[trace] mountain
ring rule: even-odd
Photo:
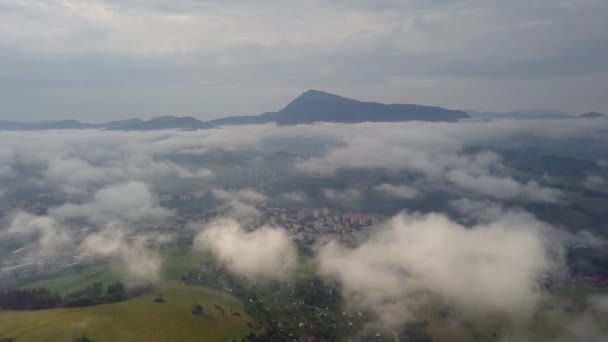
[[[135,118],[108,122],[99,124],[85,123],[75,120],[68,120],[41,122],[27,123],[12,121],[0,121],[0,130],[43,130],[66,129],[97,129],[114,130],[135,131],[158,130],[170,129],[193,130],[202,129],[208,127],[205,123],[192,117],[163,116],[147,120],[143,120]]]
[[[192,130],[202,129],[208,127],[205,123],[195,118],[188,116],[184,117],[166,116],[160,116],[162,117],[153,118],[149,120],[131,119],[117,121],[113,121],[99,125],[103,128],[110,130],[119,130],[136,131],[173,129]]]
[[[451,110],[438,107],[409,104],[385,104],[374,102],[363,102],[316,90],[310,90],[303,93],[278,112],[267,112],[259,115],[247,116],[233,116],[204,122],[192,117],[163,116],[146,120],[135,118],[107,122],[98,124],[84,123],[74,120],[51,121],[47,122],[27,123],[12,121],[0,121],[0,130],[33,130],[56,129],[95,129],[136,131],[159,130],[169,129],[194,130],[225,125],[236,125],[274,123],[282,125],[310,124],[316,122],[350,123],[371,122],[433,121],[453,122],[462,119],[471,118],[466,112],[458,110]]]
[[[283,125],[310,124],[316,122],[355,123],[368,122],[432,121],[444,121],[451,122],[471,117],[466,113],[458,110],[452,110],[436,107],[408,104],[385,104],[373,102],[363,102],[316,90],[310,90],[305,92],[291,102],[284,108],[277,112],[269,112],[254,116],[237,116],[208,121],[209,126],[272,123]]]
[[[140,119],[136,118],[121,120],[107,122],[103,124],[100,124],[104,127],[103,128],[110,130],[122,130],[126,128],[135,127],[139,126],[139,125],[143,124],[144,121]]]
[[[608,115],[602,113],[594,112],[587,112],[589,113],[585,113],[578,116],[580,118],[604,118],[608,117]]]
[[[499,119],[522,120],[528,120],[535,119],[533,120],[548,119],[559,119],[572,118],[573,115],[564,112],[552,110],[534,110],[524,111],[502,112],[480,111],[468,110],[467,112],[472,118],[479,119],[490,120]]]
[[[0,130],[43,130],[66,129],[77,129],[96,128],[100,125],[92,124],[82,123],[76,120],[59,120],[61,121],[56,121],[34,122],[28,123],[13,121],[0,121]]]

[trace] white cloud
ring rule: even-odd
[[[487,175],[473,176],[462,170],[452,170],[445,175],[449,182],[458,187],[468,190],[486,195],[493,198],[504,200],[515,199],[554,203],[559,202],[563,195],[561,191],[557,189],[547,188],[539,186],[536,182],[530,180],[527,184],[522,184],[509,177],[499,177]]]
[[[290,192],[286,192],[282,194],[281,195],[283,199],[287,201],[292,203],[303,204],[308,202],[308,197],[304,192],[298,191],[294,191]]]
[[[159,252],[157,249],[151,248],[151,244],[169,242],[170,236],[147,235],[143,234],[129,239],[126,234],[123,227],[118,224],[108,224],[104,229],[89,235],[82,242],[79,248],[82,254],[87,257],[98,258],[116,258],[125,266],[126,276],[126,281],[128,286],[138,286],[154,284],[158,284],[161,280],[163,261]]]
[[[317,257],[320,275],[339,281],[347,304],[358,310],[373,311],[386,326],[395,327],[409,320],[416,312],[433,300],[444,301],[466,314],[501,312],[508,314],[515,320],[523,320],[531,314],[536,305],[543,296],[539,283],[542,275],[559,269],[561,262],[559,245],[552,245],[552,240],[544,234],[550,233],[550,228],[528,215],[509,213],[490,223],[467,227],[462,226],[439,214],[420,215],[412,214],[401,214],[392,219],[385,228],[357,247],[347,248],[335,242],[320,247]]]
[[[101,224],[105,224],[112,221],[121,220],[137,220],[144,219],[148,220],[163,219],[173,213],[169,210],[158,205],[158,200],[145,184],[140,182],[132,181],[131,182],[108,186],[96,192],[92,201],[81,204],[76,204],[68,203],[58,207],[50,208],[49,213],[51,216],[64,219],[75,218],[82,218],[94,223]]]
[[[2,99],[11,115],[27,115],[38,118],[67,115],[107,117],[111,113],[126,113],[130,115],[204,112],[208,114],[262,112],[278,107],[292,94],[315,85],[365,97],[379,93],[377,100],[392,102],[408,101],[467,108],[471,106],[512,108],[546,106],[547,97],[563,108],[607,108],[600,87],[606,72],[605,49],[606,14],[608,6],[600,0],[554,2],[550,0],[493,2],[479,0],[451,2],[425,2],[421,1],[369,3],[325,0],[275,2],[199,1],[116,1],[94,0],[81,1],[53,0],[24,1],[2,0],[0,4],[0,40],[5,68]],[[83,114],[83,102],[88,112]]]
[[[52,217],[35,215],[24,212],[16,212],[10,219],[10,223],[7,229],[0,231],[0,239],[5,238],[16,238],[23,241],[24,245],[32,247],[30,248],[32,256],[44,258],[49,257],[65,248],[69,248],[72,241],[72,232],[64,225]]]
[[[265,203],[268,200],[266,196],[250,188],[228,191],[216,188],[211,191],[214,196],[223,203],[223,207],[221,208],[224,212],[223,214],[237,219],[242,223],[253,224],[263,214],[257,207]]]
[[[414,188],[407,185],[395,185],[384,183],[385,184],[378,185],[373,188],[376,191],[386,196],[394,198],[406,199],[410,199],[415,198],[418,194],[418,189]]]
[[[284,229],[275,227],[264,226],[251,231],[245,231],[235,219],[222,219],[213,222],[206,226],[196,237],[193,244],[196,250],[210,250],[230,271],[253,280],[282,280],[289,276],[289,272],[296,262],[297,252],[290,237]]]
[[[603,177],[595,175],[591,175],[586,177],[583,181],[583,186],[590,189],[595,190],[596,190],[606,185],[606,181]]]
[[[362,199],[363,195],[362,191],[357,189],[352,188],[343,190],[325,188],[321,190],[321,192],[324,198],[329,201],[341,204],[350,205],[354,205]]]

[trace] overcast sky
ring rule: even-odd
[[[437,105],[453,108],[503,111],[548,108],[577,113],[595,110],[608,112],[608,0],[376,0],[286,0],[282,1],[192,0],[0,0],[0,119],[36,120],[70,118],[92,121],[131,117],[148,117],[162,115],[193,115],[203,120],[233,114],[252,114],[279,109],[306,89],[318,89],[364,100]]]

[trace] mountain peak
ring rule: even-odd
[[[329,93],[319,90],[314,89],[310,89],[302,93],[302,95],[307,95],[324,94],[329,94]]]
[[[417,120],[422,121],[454,121],[464,118],[470,118],[465,112],[454,110],[449,110],[437,107],[424,106],[407,104],[385,104],[373,102],[364,102],[317,90],[312,89],[303,93],[292,101],[275,115],[274,120],[280,124],[304,124],[318,122],[352,123],[359,122],[393,122]]]
[[[589,113],[585,113],[578,116],[581,118],[599,118],[608,117],[608,115],[602,113],[596,112],[587,112]]]

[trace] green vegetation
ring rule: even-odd
[[[100,265],[93,265],[77,271],[75,271],[76,273],[60,277],[40,280],[25,284],[23,288],[33,289],[36,288],[44,288],[48,289],[52,292],[56,292],[63,295],[77,291],[96,282],[101,282],[107,285],[121,279],[121,274],[122,272],[118,266],[109,264],[102,264]]]
[[[201,261],[209,258],[209,256],[198,253],[192,252],[191,248],[187,248],[179,246],[167,249],[163,251],[164,259],[163,257],[164,262],[163,267],[164,271],[163,278],[172,281],[179,280],[181,276],[198,267]]]
[[[12,338],[16,341],[70,341],[73,337],[86,335],[91,341],[226,341],[234,338],[240,341],[242,337],[254,331],[251,327],[253,320],[244,310],[242,303],[231,295],[202,287],[181,285],[166,285],[152,292],[124,302],[80,308],[14,312],[10,311],[0,312],[0,331],[3,337]],[[219,306],[232,312],[238,312],[240,315],[224,315],[216,310],[205,310],[205,315],[193,315],[192,310],[194,303],[206,308]],[[162,292],[165,302],[161,305],[153,303],[158,291]]]
[[[195,269],[206,256],[192,253],[189,248],[173,247],[164,251],[164,283],[135,298],[115,303],[73,308],[64,308],[35,311],[0,311],[0,338],[11,338],[17,341],[43,341],[56,340],[61,341],[82,340],[83,336],[92,341],[227,341],[233,339],[240,341],[245,335],[260,334],[261,325],[246,313],[242,302],[230,294],[198,286],[181,285],[177,283],[181,275]],[[93,284],[102,282],[105,292],[122,277],[123,271],[120,266],[111,264],[98,264],[74,271],[75,273],[54,278],[35,281],[22,286],[27,289],[42,288],[65,295],[80,291]],[[218,310],[205,310],[205,308],[219,307],[232,314],[223,314]],[[195,307],[197,313],[192,315]]]
[[[98,264],[75,270],[70,274],[47,279],[37,280],[23,285],[22,287],[27,289],[44,288],[62,295],[68,294],[79,290],[96,282],[101,282],[106,286],[123,278],[124,271],[120,265],[116,264],[105,263],[103,264]],[[201,261],[208,257],[191,252],[190,248],[180,246],[164,249],[164,279],[171,281],[177,280],[184,274],[197,267]]]
[[[192,253],[189,248],[175,247],[163,250],[164,258],[163,285],[146,289],[136,297],[115,303],[73,308],[66,308],[35,311],[12,311],[0,312],[0,338],[11,338],[17,341],[75,340],[160,341],[241,341],[244,336],[253,340],[252,333],[260,340],[315,336],[323,340],[340,340],[359,335],[363,326],[371,328],[364,337],[379,341],[391,341],[396,337],[402,340],[498,341],[514,332],[513,323],[503,315],[466,316],[439,302],[431,305],[414,314],[412,321],[400,331],[388,332],[369,324],[369,313],[344,313],[336,284],[323,283],[317,276],[315,259],[302,255],[293,269],[292,278],[284,283],[251,284],[223,269],[211,256]],[[541,304],[523,333],[538,339],[555,338],[564,334],[564,324],[587,309],[587,298],[593,294],[605,293],[605,289],[579,284],[562,284],[551,289],[554,295],[551,300]],[[103,281],[104,293],[110,291],[121,273],[121,268],[107,264],[91,266],[75,274],[28,284],[27,288],[46,287],[64,294],[82,291],[95,282]],[[383,332],[380,336],[375,336],[377,331]]]

